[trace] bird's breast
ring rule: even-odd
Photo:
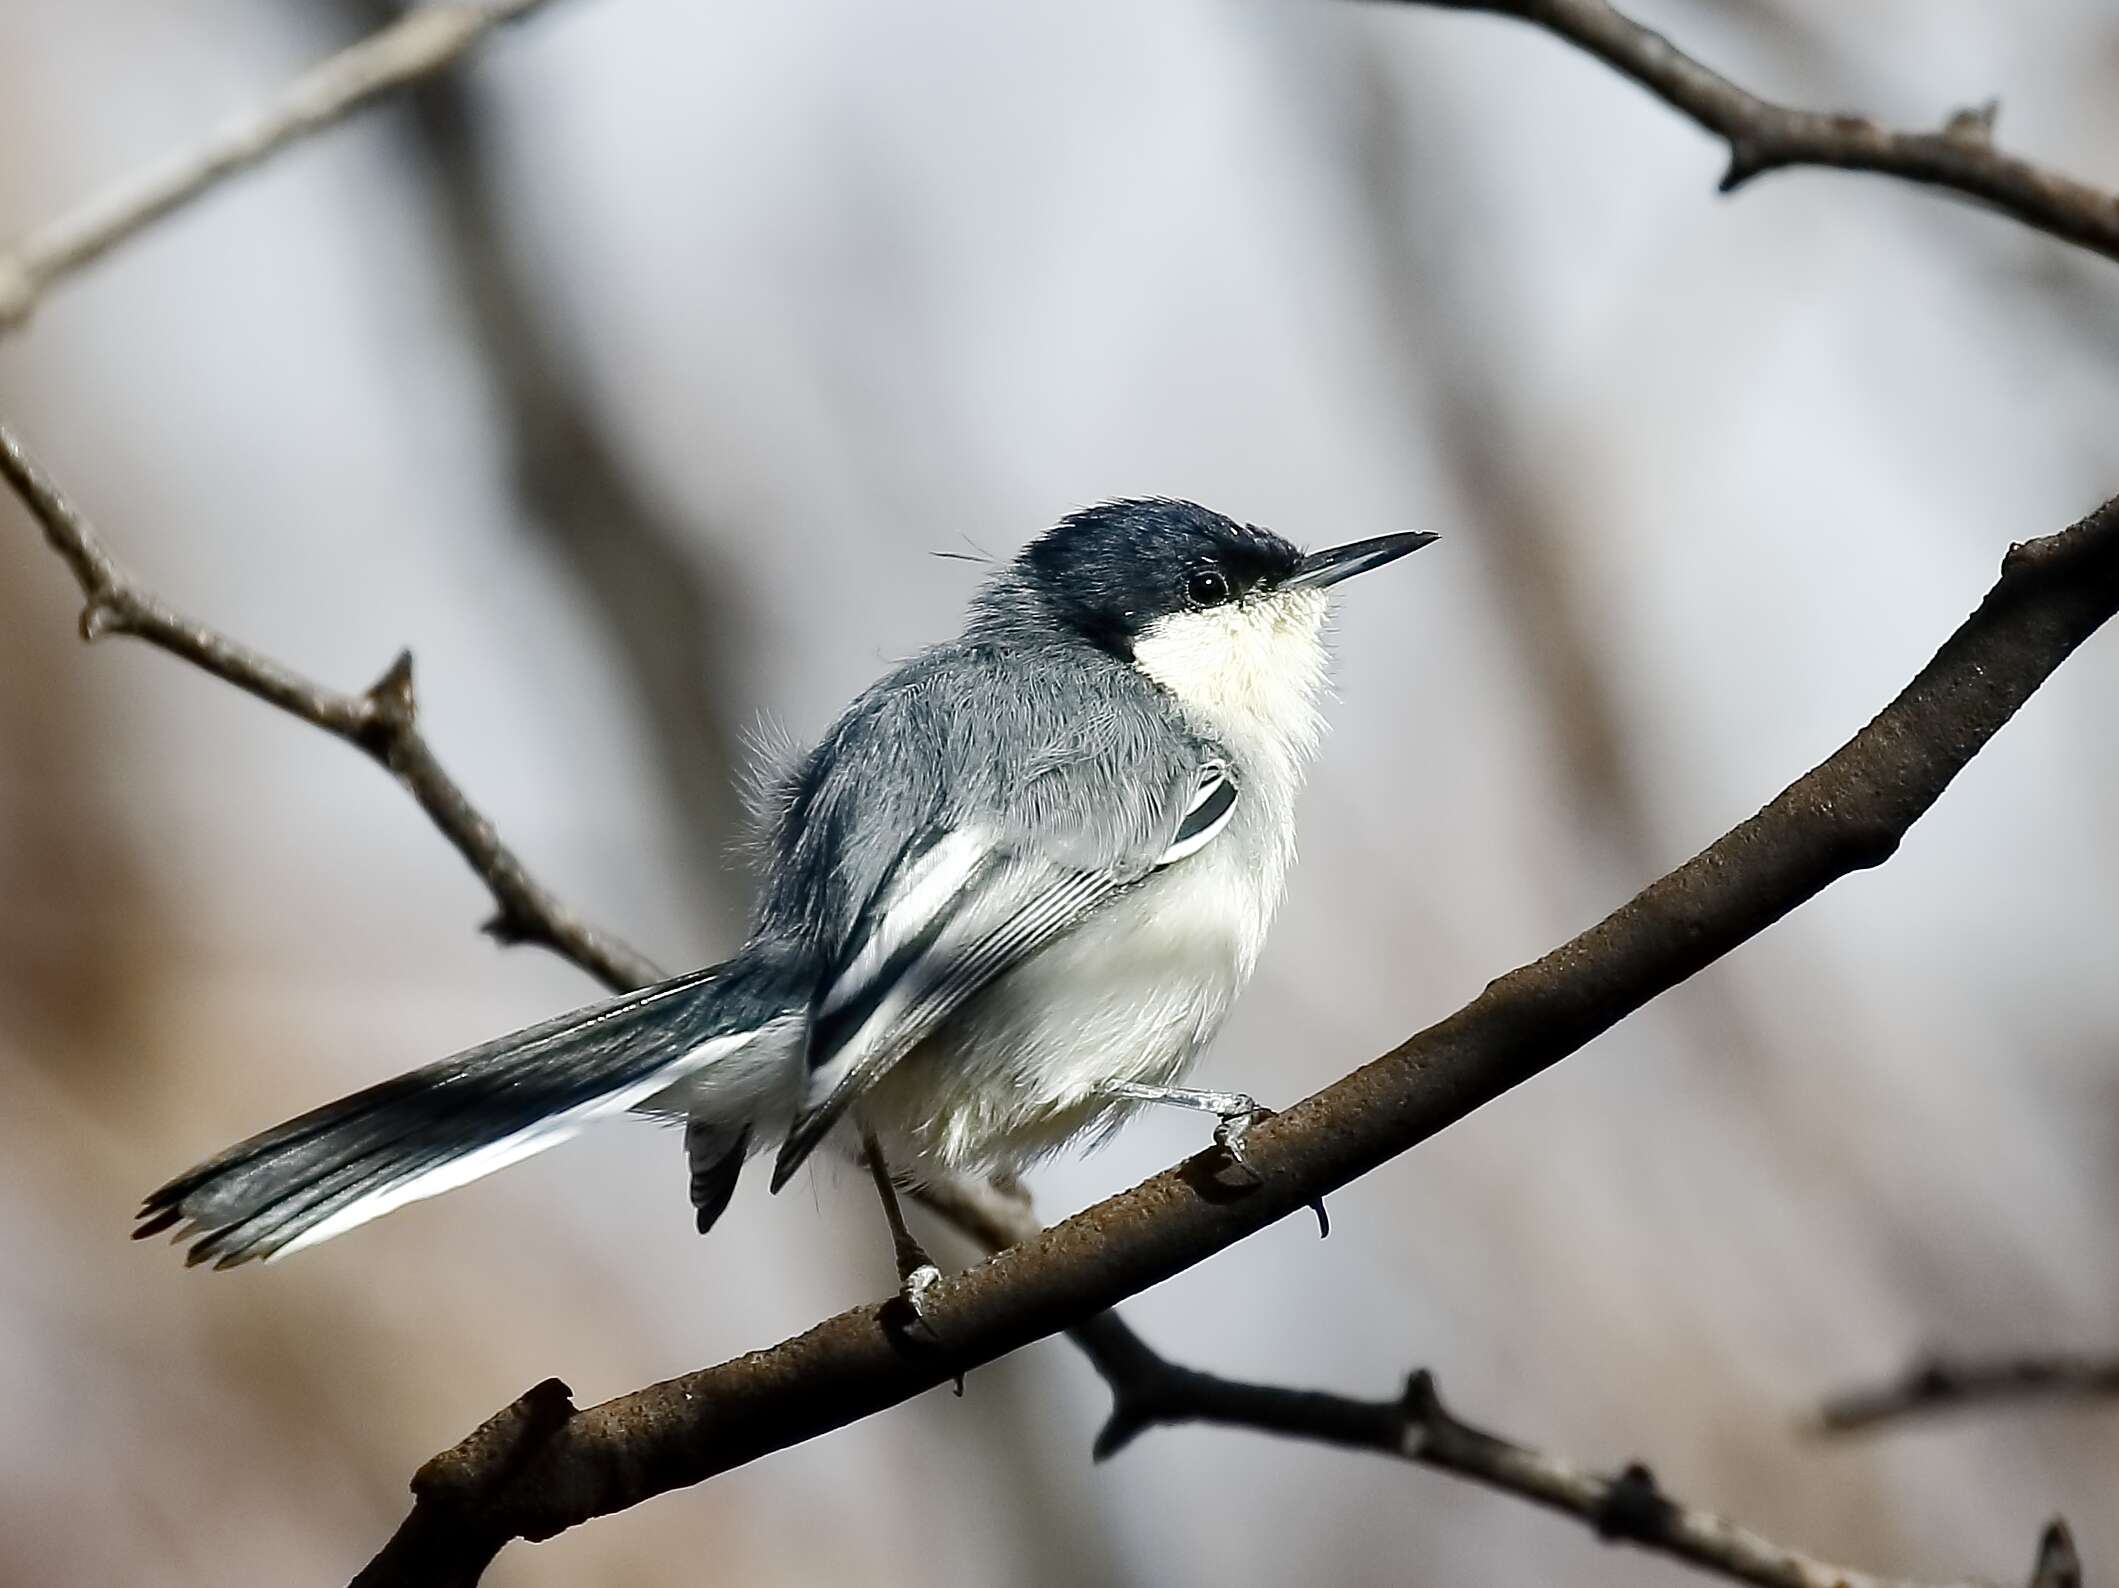
[[[1172,1085],[1211,1039],[1252,971],[1280,893],[1288,858],[1287,837],[1261,808],[1247,812],[1202,852],[1151,876],[985,989],[878,1083],[863,1105],[874,1126],[902,1143],[899,1156],[937,1160],[956,1171],[1002,1166],[1020,1168],[1077,1137],[1116,1123],[1108,1088],[1119,1080]]]

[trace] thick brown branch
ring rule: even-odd
[[[526,16],[551,0],[446,0],[425,6],[334,55],[286,85],[270,101],[191,149],[20,239],[12,248],[0,251],[0,332],[26,319],[52,284],[92,263],[156,221],[281,150],[332,125],[374,99],[458,60],[498,26]]]
[[[635,1392],[565,1418],[532,1455],[513,1451],[506,1472],[482,1470],[479,1453],[459,1447],[424,1468],[411,1518],[360,1579],[364,1584],[463,1582],[510,1538],[540,1539],[880,1411],[1042,1336],[1079,1326],[1131,1295],[1188,1268],[1406,1150],[1556,1062],[1851,871],[1881,863],[1968,762],[2075,648],[2119,609],[2119,497],[2066,532],[2012,549],[1989,596],[1902,693],[1845,746],[1750,819],[1575,940],[1493,983],[1467,1007],[1315,1096],[1254,1128],[1247,1144],[1256,1183],[1230,1186],[1217,1153],[1202,1154],[934,1287],[926,1310],[943,1347],[922,1346],[887,1326],[880,1307],[855,1308],[773,1348]]]
[[[2060,1354],[1984,1359],[1930,1357],[1914,1364],[1895,1382],[1848,1391],[1827,1400],[1818,1417],[1822,1431],[1834,1433],[1865,1431],[1906,1418],[1983,1404],[2037,1400],[2119,1401],[2119,1357],[2094,1357]]]
[[[641,985],[661,976],[651,962],[612,936],[588,925],[537,882],[438,761],[418,727],[410,652],[401,654],[374,686],[356,695],[331,691],[171,607],[140,582],[107,550],[90,524],[31,460],[13,434],[0,425],[0,471],[72,571],[86,599],[80,627],[85,640],[118,633],[139,638],[364,751],[396,777],[489,889],[499,909],[488,930],[503,941],[537,943],[577,963],[615,991]]]
[[[1662,1493],[1648,1467],[1635,1463],[1614,1475],[1599,1474],[1492,1435],[1458,1420],[1442,1405],[1429,1372],[1416,1372],[1397,1400],[1372,1401],[1235,1381],[1171,1363],[1126,1330],[1124,1341],[1106,1340],[1093,1354],[1114,1395],[1113,1411],[1095,1446],[1099,1459],[1109,1457],[1151,1427],[1189,1423],[1236,1427],[1383,1454],[1452,1474],[1584,1522],[1601,1538],[1681,1560],[1707,1573],[1766,1588],[1923,1588],[1917,1583],[1849,1570],[1778,1545],[1722,1517],[1678,1503]],[[2074,1550],[2066,1525],[2056,1518],[2043,1535],[2030,1580],[2031,1588],[2053,1588],[2072,1581]],[[1936,1588],[1979,1588],[1969,1579]]]
[[[1498,14],[1529,21],[1591,53],[1724,141],[1731,159],[1719,186],[1726,192],[1767,171],[1799,166],[1828,167],[1877,174],[1954,191],[2045,232],[2119,261],[2119,196],[1997,149],[1993,141],[1994,104],[1955,113],[1939,131],[1892,130],[1864,115],[1816,112],[1787,107],[1754,95],[1677,48],[1667,38],[1625,16],[1603,0],[1398,0],[1402,3]]]

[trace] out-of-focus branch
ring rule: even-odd
[[[2106,1401],[2119,1399],[2119,1358],[2059,1354],[1986,1359],[1931,1356],[1915,1363],[1894,1382],[1842,1392],[1825,1401],[1817,1420],[1821,1431],[1834,1434],[1867,1431],[1913,1417],[1991,1403],[2060,1400]]]
[[[582,1409],[534,1417],[504,1412],[498,1422],[534,1430],[496,1445],[485,1433],[431,1460],[415,1478],[413,1512],[357,1581],[366,1584],[470,1584],[511,1538],[542,1539],[881,1411],[1036,1339],[1071,1328],[1222,1250],[1405,1151],[1550,1066],[1849,873],[1887,861],[1915,821],[2064,659],[2119,609],[2119,497],[2067,531],[2012,548],[1990,594],[1900,695],[1841,749],[1738,827],[1576,939],[1494,982],[1464,1009],[1250,1132],[1244,1185],[1230,1185],[1220,1153],[1208,1151],[932,1287],[925,1301],[932,1343],[892,1327],[888,1305],[853,1308],[773,1347]]]
[[[84,640],[127,634],[163,650],[364,751],[399,781],[492,893],[498,912],[486,929],[501,941],[542,945],[583,967],[615,991],[659,979],[654,964],[616,938],[586,923],[534,878],[442,766],[418,727],[410,651],[400,654],[375,685],[355,695],[332,691],[170,606],[138,580],[104,545],[91,525],[32,461],[14,435],[0,425],[0,471],[72,572],[86,600],[80,623]]]
[[[2032,227],[2119,261],[2119,196],[1999,149],[1993,141],[1994,104],[1954,113],[1939,131],[1891,129],[1864,115],[1801,110],[1769,101],[1735,84],[1603,0],[1396,0],[1402,3],[1505,15],[1535,24],[1594,55],[1727,143],[1731,159],[1719,186],[1725,193],[1766,172],[1803,165],[1866,172],[1952,190]]]
[[[90,264],[159,219],[282,150],[330,126],[372,100],[458,60],[495,29],[544,7],[551,0],[445,0],[423,7],[331,57],[290,82],[264,106],[242,116],[197,146],[134,178],[0,250],[0,332],[25,320],[51,285]]]
[[[564,562],[633,681],[650,718],[650,749],[661,765],[695,882],[711,897],[729,892],[728,852],[741,833],[740,726],[747,715],[730,687],[744,648],[737,571],[715,565],[715,539],[688,509],[673,509],[648,488],[594,397],[567,337],[538,294],[536,273],[507,212],[501,158],[505,138],[469,70],[450,70],[426,76],[401,101],[411,135],[407,175],[430,204],[441,266],[452,285],[473,347],[488,379],[524,525]],[[398,0],[340,0],[340,8],[361,28],[377,27],[407,8]]]
[[[1722,1517],[1678,1503],[1662,1492],[1648,1467],[1634,1463],[1615,1475],[1599,1474],[1465,1424],[1444,1408],[1428,1371],[1415,1372],[1397,1399],[1373,1401],[1231,1380],[1169,1362],[1127,1330],[1123,1341],[1105,1340],[1094,1354],[1114,1396],[1112,1413],[1095,1446],[1099,1459],[1110,1456],[1152,1427],[1190,1423],[1240,1428],[1388,1455],[1457,1476],[1584,1522],[1601,1538],[1685,1562],[1711,1575],[1766,1588],[1922,1588],[1918,1583],[1852,1571],[1782,1546]],[[2079,1567],[2067,1525],[2056,1518],[2044,1531],[2029,1580],[2030,1588],[2079,1588]],[[1980,1588],[1970,1578],[1937,1588]]]

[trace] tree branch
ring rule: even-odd
[[[2001,151],[1992,144],[1993,104],[1953,114],[1939,132],[1891,130],[1864,116],[1801,111],[1753,95],[1601,0],[1395,0],[1399,3],[1498,14],[1531,22],[1593,54],[1723,140],[1732,156],[1720,186],[1726,192],[1769,170],[1806,165],[1864,171],[1956,191],[2038,229],[2119,261],[2119,196]],[[451,64],[496,28],[540,9],[551,0],[437,0],[340,52],[290,83],[269,102],[193,149],[30,233],[0,254],[0,334],[25,322],[47,290],[169,214],[251,167],[345,117],[375,98]]]
[[[889,1326],[883,1306],[855,1307],[782,1344],[540,1424],[541,1442],[494,1465],[476,1446],[458,1446],[421,1469],[412,1515],[359,1580],[363,1584],[465,1582],[511,1538],[540,1539],[875,1413],[1043,1336],[1080,1325],[1129,1296],[1188,1268],[1411,1147],[1551,1065],[1850,872],[1882,863],[1958,773],[2066,657],[2119,608],[2119,497],[2066,532],[2012,548],[1989,596],[1902,693],[1844,747],[1750,819],[1578,938],[1493,983],[1466,1008],[1251,1132],[1247,1146],[1256,1183],[1232,1188],[1217,1152],[1201,1154],[933,1287],[925,1310],[942,1345],[926,1347]]]
[[[2119,196],[1998,149],[1992,139],[1997,103],[1955,112],[1938,131],[1893,130],[1864,115],[1797,110],[1751,94],[1602,0],[1396,0],[1401,4],[1493,13],[1530,22],[1592,54],[1725,142],[1731,158],[1719,187],[1725,193],[1768,171],[1808,165],[1866,172],[1955,191],[2033,228],[2119,261]]]
[[[1428,1371],[1415,1372],[1396,1400],[1372,1401],[1235,1381],[1170,1363],[1125,1329],[1123,1340],[1100,1340],[1098,1366],[1113,1391],[1113,1411],[1095,1446],[1098,1459],[1108,1458],[1151,1427],[1197,1422],[1239,1428],[1388,1455],[1460,1477],[1584,1522],[1602,1539],[1680,1560],[1713,1575],[1766,1588],[1923,1588],[1912,1581],[1882,1578],[1836,1566],[1779,1545],[1719,1516],[1677,1503],[1662,1493],[1648,1467],[1635,1462],[1611,1477],[1515,1444],[1460,1421],[1443,1406]],[[2056,1518],[2044,1532],[2029,1581],[2030,1588],[2079,1588],[2079,1566],[2066,1524]],[[1979,1588],[1970,1579],[1936,1588]]]
[[[2119,1357],[2057,1355],[1954,1359],[1934,1355],[1915,1363],[1894,1382],[1847,1391],[1828,1399],[1819,1415],[1819,1431],[1834,1434],[1864,1432],[1912,1417],[1982,1404],[2036,1400],[2074,1400],[2101,1401],[2119,1399]]]
[[[197,146],[31,233],[0,254],[0,333],[25,322],[51,285],[89,265],[153,223],[278,152],[334,124],[373,99],[455,62],[501,25],[524,18],[551,0],[443,0],[412,12],[291,81],[265,105],[241,117]]]
[[[661,979],[654,964],[619,940],[583,921],[534,878],[441,765],[418,727],[410,651],[400,654],[374,686],[357,694],[336,693],[167,605],[109,553],[90,524],[32,461],[14,435],[0,425],[0,471],[72,572],[87,601],[79,625],[85,641],[118,634],[139,638],[362,750],[397,779],[490,890],[498,910],[485,929],[502,942],[539,944],[580,965],[616,992]]]

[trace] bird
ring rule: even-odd
[[[1138,1107],[1168,1102],[1217,1115],[1216,1141],[1242,1165],[1244,1130],[1265,1112],[1248,1095],[1180,1086],[1253,972],[1295,853],[1297,797],[1322,736],[1330,591],[1438,539],[1428,532],[1388,534],[1306,554],[1280,535],[1180,499],[1115,500],[1070,513],[994,570],[974,596],[959,637],[914,655],[859,695],[815,746],[764,779],[760,895],[744,946],[729,960],[533,1025],[358,1092],[227,1148],[146,1196],[134,1236],[172,1231],[194,1264],[278,1259],[554,1146],[596,1121],[635,1113],[682,1125],[696,1228],[705,1234],[727,1210],[747,1160],[771,1148],[776,1193],[827,1139],[868,1164],[891,1224],[903,1297],[915,1308],[938,1272],[906,1230],[893,1188],[941,1175],[1015,1175],[1072,1143],[1100,1141]]]

